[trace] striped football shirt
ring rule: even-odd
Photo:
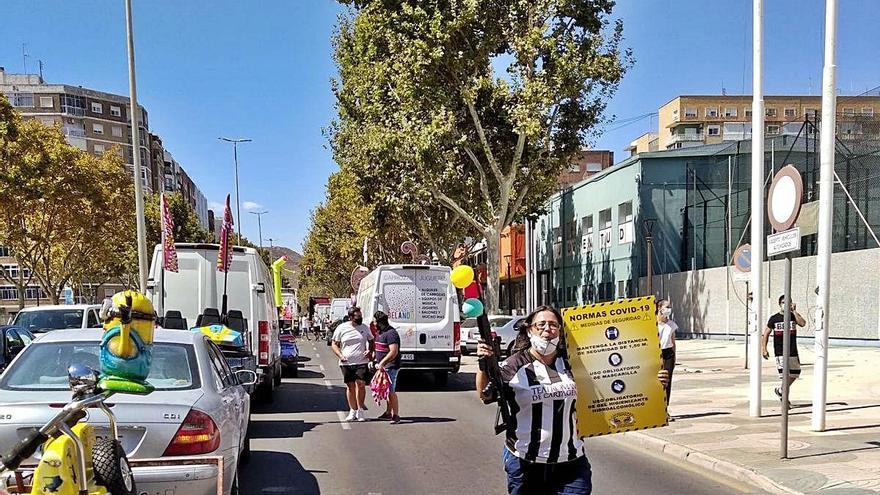
[[[511,406],[512,417],[506,433],[506,447],[516,456],[527,461],[541,463],[554,463],[571,461],[583,455],[583,443],[576,429],[576,407],[577,391],[570,368],[561,357],[548,366],[535,359],[526,349],[514,354],[500,364],[502,377],[506,385],[505,393]]]

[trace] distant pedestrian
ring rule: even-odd
[[[401,363],[400,348],[400,338],[396,329],[390,325],[387,314],[378,310],[374,316],[374,322],[379,334],[375,339],[375,358],[377,362],[377,374],[381,369],[387,373],[390,384],[386,411],[376,419],[390,420],[392,424],[400,423],[398,397],[396,393],[397,378]]]
[[[668,299],[660,299],[656,305],[656,313],[658,333],[660,343],[662,364],[662,368],[668,372],[668,381],[665,386],[665,393],[667,409],[669,404],[671,391],[672,378],[675,365],[676,356],[675,347],[676,349],[675,334],[678,328],[677,324],[672,319],[672,306]],[[675,421],[671,415],[667,414],[667,421]]]
[[[780,310],[769,318],[762,336],[761,348],[764,359],[769,359],[769,353],[767,348],[770,332],[774,334],[774,352],[779,378],[783,380],[784,355],[783,351],[784,335],[784,326],[785,296],[781,295],[778,301]],[[790,346],[789,369],[790,373],[789,382],[789,388],[800,375],[801,369],[798,351],[796,343],[796,331],[798,326],[802,327],[806,326],[806,320],[797,312],[795,303],[791,301],[790,326],[790,334],[789,338]],[[775,387],[774,392],[782,401],[782,387]]]
[[[300,318],[299,325],[299,334],[301,335],[305,335],[307,336],[309,325],[308,317],[304,315]]]
[[[350,408],[346,421],[365,421],[365,401],[366,391],[365,387],[368,374],[368,365],[373,352],[373,338],[367,326],[363,324],[363,317],[359,307],[351,307],[348,312],[350,321],[341,323],[336,329],[332,338],[332,350],[339,358],[339,363],[347,389],[346,394],[347,401]]]

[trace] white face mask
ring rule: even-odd
[[[537,351],[540,355],[547,355],[556,351],[559,340],[558,336],[548,341],[537,335],[531,334],[530,337],[531,347]]]
[[[672,313],[672,308],[668,307],[665,307],[661,309],[661,315],[666,317],[669,318],[671,317]]]

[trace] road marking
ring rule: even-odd
[[[319,368],[322,372],[326,372],[326,370],[324,366],[322,365],[320,365]]]
[[[329,379],[326,379],[325,377],[324,382],[325,386],[329,389],[331,389],[333,388],[332,384]]]
[[[341,426],[343,430],[350,430],[351,428],[347,421],[345,421],[346,415],[341,411],[337,411],[337,415],[340,420],[340,426]]]
[[[320,358],[320,354],[316,352],[316,358]]]

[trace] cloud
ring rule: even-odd
[[[220,212],[222,214],[223,209],[225,208],[225,204],[221,202],[212,201],[208,203],[208,208],[216,213],[216,212]]]
[[[250,201],[247,201],[243,202],[242,207],[246,210],[252,210],[261,209],[262,207],[263,206],[258,203]]]

